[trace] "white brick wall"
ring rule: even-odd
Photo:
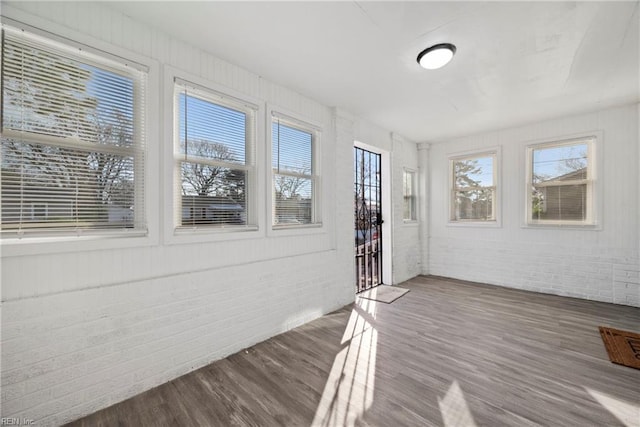
[[[600,248],[608,254],[594,254],[590,248],[560,247],[551,242],[543,244],[521,243],[472,239],[430,238],[431,259],[430,270],[432,274],[505,286],[539,292],[621,304],[639,306],[637,255],[633,252],[622,254],[619,248]],[[627,264],[619,264],[626,260]]]
[[[36,419],[46,425],[67,421],[156,385],[340,307],[353,296],[352,283],[346,293],[341,269],[326,267],[334,263],[335,251],[227,268],[206,270],[180,276],[178,286],[174,277],[147,280],[6,302],[3,307],[2,389],[3,415]]]
[[[418,143],[418,164],[419,168],[418,181],[418,189],[420,202],[418,211],[419,225],[418,229],[421,251],[421,269],[420,273],[425,275],[429,274],[429,221],[431,205],[430,186],[430,174],[429,165],[430,143]]]
[[[391,152],[393,283],[398,283],[422,272],[624,304],[640,305],[638,202],[640,191],[619,186],[607,191],[603,231],[533,230],[519,228],[519,153],[522,141],[598,128],[605,131],[605,187],[618,180],[640,184],[635,158],[639,160],[637,107],[627,107],[432,145],[429,154],[419,157],[415,144],[341,111],[335,111],[132,20],[101,5],[87,2],[68,3],[4,2],[2,14],[89,44],[100,42],[100,48],[136,53],[157,63],[156,72],[165,63],[252,97],[286,108],[323,125],[323,229],[320,233],[278,237],[265,234],[250,239],[178,244],[163,243],[159,213],[165,204],[160,187],[153,184],[162,181],[163,171],[151,165],[150,237],[141,243],[77,242],[61,245],[24,245],[9,252],[3,247],[1,268],[2,416],[34,418],[42,425],[59,424],[100,409],[353,301],[353,143],[355,139]],[[450,228],[446,226],[446,156],[448,152],[503,144],[503,225],[501,229]],[[420,169],[421,196],[419,217],[430,221],[416,225],[402,222],[402,168]],[[150,159],[159,160],[163,137],[159,124]],[[162,108],[154,108],[150,123],[162,123]],[[621,202],[632,209],[618,209]]]
[[[334,110],[172,38],[158,30],[136,22],[106,6],[88,2],[3,2],[2,15],[124,57],[141,58],[151,63],[148,189],[149,201],[149,238],[136,239],[76,240],[60,243],[37,242],[3,247],[1,267],[2,294],[1,317],[1,416],[36,419],[39,425],[57,425],[103,408],[345,305],[354,300],[353,187],[353,143],[356,134],[386,138],[387,148],[392,150],[390,133],[343,112]],[[268,234],[264,225],[256,237],[237,239],[233,236],[195,242],[174,242],[164,236],[160,213],[168,201],[159,183],[171,176],[161,166],[163,144],[171,143],[163,130],[162,83],[159,74],[166,64],[258,100],[284,108],[322,126],[322,183],[323,229],[292,235]],[[260,215],[263,226],[267,219],[266,209]],[[409,277],[401,270],[398,277]],[[397,268],[410,268],[407,263]]]
[[[627,257],[623,258],[620,263],[617,262],[613,264],[613,302],[640,307],[640,275],[639,260],[640,258],[637,254],[634,260],[633,253],[629,253]]]
[[[639,182],[638,155],[638,105],[630,105],[474,136],[431,145],[429,164],[430,199],[429,222],[428,272],[433,274],[554,294],[636,306],[640,306],[639,259],[639,203],[637,186]],[[565,135],[602,130],[602,167],[597,174],[603,185],[602,195],[603,205],[601,230],[540,229],[522,227],[524,220],[524,145],[533,140],[560,138]],[[448,192],[448,154],[468,150],[479,150],[498,145],[502,146],[502,202],[501,206],[502,224],[501,228],[457,227],[447,226]]]
[[[403,187],[403,173],[406,168],[416,173],[416,184],[419,185],[419,174],[417,145],[396,135],[392,135],[393,150],[392,155],[393,193],[400,196],[394,198],[393,213],[393,262],[394,272],[393,283],[398,284],[422,273],[422,252],[420,234],[420,229],[418,221],[412,222],[407,222],[403,220],[404,208]],[[417,218],[420,218],[420,210],[426,201],[417,196],[418,207]]]

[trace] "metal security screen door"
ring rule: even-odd
[[[364,291],[382,283],[382,216],[381,155],[354,146],[354,176],[355,243],[356,249],[355,261],[356,265],[356,292]]]

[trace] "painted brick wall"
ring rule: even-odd
[[[415,144],[340,111],[335,111],[203,52],[95,3],[3,2],[3,14],[55,32],[59,30],[90,45],[93,40],[150,58],[160,66],[168,64],[242,93],[288,109],[323,125],[323,181],[324,229],[318,233],[180,244],[164,244],[160,216],[150,216],[150,238],[143,243],[126,244],[77,242],[59,246],[42,243],[36,248],[19,248],[9,255],[3,247],[1,268],[2,302],[1,415],[38,419],[41,425],[55,425],[97,410],[319,316],[353,300],[353,249],[352,146],[354,138],[391,152],[392,200],[393,283],[398,283],[421,272],[578,297],[640,306],[638,201],[640,197],[638,106],[620,108],[430,145],[429,155],[419,156]],[[596,129],[605,131],[605,209],[603,231],[535,230],[520,228],[521,157],[522,142]],[[496,145],[503,145],[503,223],[501,229],[454,228],[446,226],[447,186],[447,153]],[[420,169],[420,218],[429,223],[405,224],[402,220],[402,168]],[[162,188],[150,186],[154,211],[163,210]],[[150,170],[151,182],[163,182],[163,170]],[[163,115],[160,107],[151,120],[161,124]],[[611,186],[611,182],[628,182],[630,186]],[[154,134],[164,142],[159,125]]]
[[[395,197],[393,209],[393,251],[394,283],[397,284],[421,274],[422,270],[422,252],[420,234],[420,225],[418,221],[407,221],[403,220],[404,210],[404,197]],[[392,155],[393,193],[403,196],[403,173],[405,169],[415,172],[416,185],[420,184],[419,180],[418,153],[416,144],[406,140],[396,135],[392,135],[393,145]],[[417,201],[418,207],[417,218],[420,218],[420,210],[424,207],[425,200],[421,198],[418,190]]]
[[[344,304],[353,295],[345,293],[340,268],[326,268],[334,265],[335,251],[233,267],[213,269],[166,277],[6,302],[3,308],[2,389],[3,415],[36,419],[44,425],[61,423],[111,404],[279,333],[317,317]]]
[[[128,52],[151,61],[149,164],[147,175],[149,202],[149,237],[140,239],[72,240],[63,243],[42,241],[2,247],[2,301],[1,416],[36,419],[39,425],[59,425],[119,401],[354,301],[353,192],[353,143],[356,125],[354,119],[172,38],[161,31],[136,22],[102,4],[86,2],[3,2],[2,15],[127,58]],[[322,183],[323,227],[319,230],[279,234],[266,232],[267,212],[261,212],[261,229],[257,236],[246,238],[231,235],[184,243],[167,241],[160,213],[167,202],[162,185],[173,173],[161,167],[163,145],[171,142],[163,132],[162,80],[159,75],[166,64],[266,103],[280,106],[322,126]],[[368,133],[369,123],[357,122],[358,132]]]
[[[422,142],[417,145],[418,150],[417,154],[419,171],[418,176],[418,192],[420,201],[418,210],[419,226],[418,230],[421,253],[421,269],[420,274],[429,275],[429,218],[431,206],[430,190],[430,175],[429,164],[430,144]]]
[[[640,293],[638,251],[639,243],[638,170],[638,105],[630,105],[509,129],[432,144],[430,152],[429,171],[430,193],[428,271],[433,274],[554,294],[636,306],[640,306]],[[602,226],[600,230],[540,229],[524,227],[524,147],[528,142],[557,138],[592,131],[601,131],[602,162],[598,177],[602,184]],[[494,146],[502,146],[501,228],[451,226],[447,224],[448,201],[448,155],[458,152],[487,149]]]

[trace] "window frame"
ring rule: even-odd
[[[264,103],[257,99],[207,79],[169,65],[163,65],[164,128],[163,192],[166,202],[163,207],[164,216],[162,241],[165,245],[248,239],[260,237],[264,224],[261,208],[264,204],[264,196],[258,183],[263,173],[264,145],[259,142],[263,140],[264,130]],[[178,215],[179,211],[175,205],[177,199],[181,197],[180,187],[181,175],[176,166],[179,155],[175,147],[180,144],[176,137],[179,130],[179,115],[175,103],[176,79],[183,81],[224,101],[242,104],[253,109],[254,113],[252,122],[253,144],[253,172],[249,179],[246,203],[252,224],[243,225],[233,226],[203,226],[199,227],[181,226]],[[233,168],[243,165],[233,164]]]
[[[498,228],[502,226],[501,203],[501,163],[502,151],[501,146],[496,146],[485,149],[468,151],[453,153],[448,155],[448,186],[447,225],[455,227],[481,227]],[[456,161],[477,159],[488,157],[493,157],[493,186],[476,188],[493,188],[493,201],[492,206],[493,218],[488,220],[474,219],[468,219],[456,220],[454,215],[455,203],[455,195],[457,190],[455,186],[455,170],[454,165]]]
[[[403,168],[402,195],[403,193],[403,222],[407,224],[416,223],[418,220],[418,200],[417,177],[417,172],[413,169],[407,168]],[[411,194],[408,196],[404,193],[406,189],[405,185],[407,175],[411,176]],[[410,217],[408,218],[405,217],[405,204],[407,200],[407,196],[410,198],[411,204],[412,209],[410,209]]]
[[[599,154],[602,137],[602,132],[592,132],[588,133],[569,136],[559,138],[528,143],[525,148],[525,187],[524,227],[535,228],[549,228],[602,229],[599,220],[601,209],[599,202],[601,191],[601,183],[597,178],[598,172],[601,167],[601,158]],[[575,145],[587,143],[587,178],[579,180],[571,181],[570,184],[587,184],[586,203],[586,216],[584,220],[533,220],[532,215],[533,161],[533,154],[536,149],[544,149]],[[550,187],[563,185],[554,183],[546,185]]]
[[[296,234],[313,232],[324,229],[322,210],[322,201],[321,149],[323,129],[320,125],[288,110],[274,105],[268,105],[267,112],[267,155],[268,161],[267,198],[267,215],[270,235],[285,235],[291,233]],[[272,139],[272,127],[275,119],[283,121],[286,126],[306,132],[311,133],[311,175],[301,175],[290,172],[280,172],[281,175],[300,176],[311,179],[312,187],[312,207],[311,224],[275,224],[275,185],[274,181],[276,174],[273,169],[272,160],[274,143]]]
[[[158,158],[154,143],[158,133],[154,127],[150,125],[157,112],[158,94],[150,88],[158,86],[159,66],[157,61],[54,23],[41,22],[38,27],[3,16],[1,16],[2,29],[9,27],[21,32],[29,33],[37,38],[55,46],[54,50],[68,52],[74,57],[99,67],[109,69],[113,62],[117,68],[129,67],[146,73],[143,86],[145,101],[144,108],[137,108],[142,116],[137,132],[141,132],[145,137],[142,144],[143,157],[136,159],[143,162],[142,174],[135,184],[144,186],[143,198],[136,195],[136,210],[143,213],[145,228],[119,229],[93,229],[61,228],[53,232],[38,232],[20,233],[5,233],[2,238],[3,257],[8,257],[69,252],[67,251],[130,248],[157,244],[158,239],[157,228],[159,216],[151,207],[156,205],[159,187],[156,180],[151,179],[151,171],[148,165],[156,163]]]

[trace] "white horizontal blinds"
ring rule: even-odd
[[[535,221],[558,222],[584,222],[590,220],[591,188],[591,176],[589,156],[589,141],[580,141],[578,142],[542,146],[532,149],[531,159],[532,163],[530,180],[531,184],[530,197],[531,220]]]
[[[273,225],[284,225],[309,224],[313,223],[313,205],[315,184],[313,158],[314,132],[287,122],[279,117],[274,117],[272,123],[272,159],[274,195]]]
[[[247,226],[252,222],[249,214],[250,180],[253,173],[255,153],[254,134],[255,108],[232,98],[228,98],[176,79],[175,96],[177,129],[175,155],[179,187],[179,199],[175,201],[177,222],[181,226],[195,227],[218,226]]]
[[[495,181],[495,155],[488,155],[476,157],[460,158],[452,160],[453,172],[452,207],[451,221],[486,221],[495,220],[495,194],[496,190]]]
[[[2,46],[2,77],[3,97],[1,150],[2,156],[2,232],[117,229],[142,230],[146,228],[144,210],[144,116],[146,72],[108,60],[100,60],[94,56],[22,31],[4,27]]]

